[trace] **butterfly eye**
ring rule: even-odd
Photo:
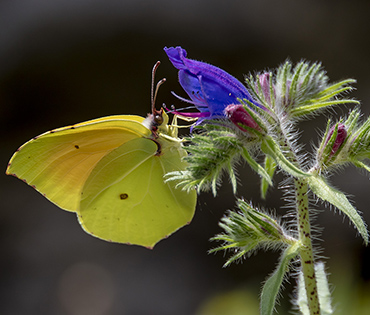
[[[163,121],[163,116],[161,114],[157,114],[156,116],[155,114],[154,120],[155,122],[158,126],[162,124],[164,120]]]

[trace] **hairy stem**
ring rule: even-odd
[[[309,310],[311,315],[320,315],[320,309],[314,265],[314,261],[311,237],[311,232],[308,203],[308,185],[303,180],[295,179],[294,181],[295,185],[296,195],[297,216],[298,226],[299,238],[303,246],[300,252],[302,272],[303,274],[307,298]]]
[[[302,244],[302,248],[300,251],[300,257],[302,270],[305,286],[309,311],[310,309],[310,315],[320,315],[320,309],[314,264],[313,251],[311,237],[311,229],[308,196],[308,184],[302,179],[294,178],[296,199],[297,219],[299,238]],[[280,140],[280,145],[285,151],[289,160],[298,167],[301,167],[299,161],[287,135],[281,130],[282,137]]]

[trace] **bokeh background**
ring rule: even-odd
[[[370,111],[369,17],[370,1],[277,1],[191,0],[185,1],[113,0],[109,1],[85,0],[2,0],[0,4],[0,124],[1,132],[0,161],[4,172],[12,153],[22,144],[34,136],[54,128],[113,114],[136,114],[145,116],[150,106],[151,68],[157,60],[162,60],[157,78],[166,77],[168,81],[160,90],[157,104],[182,105],[170,92],[185,96],[177,82],[177,73],[166,57],[162,47],[180,45],[186,49],[190,58],[206,61],[222,68],[242,80],[245,73],[274,68],[288,58],[294,62],[303,59],[322,62],[332,82],[352,76],[358,80],[353,97],[362,101],[362,110],[367,116]],[[60,210],[22,182],[1,174],[0,249],[0,314],[125,314],[134,315],[157,314],[199,315],[212,314],[258,314],[258,299],[260,284],[273,269],[279,253],[261,253],[231,267],[222,268],[225,258],[222,254],[208,255],[207,250],[216,245],[209,242],[209,238],[221,231],[217,224],[226,209],[234,208],[235,201],[229,184],[226,179],[216,199],[209,194],[201,194],[193,222],[156,246],[154,250],[131,246],[108,243],[94,238],[83,232],[73,214]],[[333,289],[336,314],[368,314],[370,309],[370,254],[353,228],[343,216],[318,204],[317,223],[325,228],[318,242],[323,250]],[[368,174],[349,168],[331,178],[335,185],[351,195],[356,206],[370,223]],[[240,170],[241,186],[237,194],[284,215],[282,192],[274,189],[266,202],[259,198],[259,179],[246,167]],[[317,141],[319,131],[325,129],[325,118],[301,123],[301,138],[309,152]],[[294,279],[287,283],[278,311],[282,314],[288,314]],[[347,107],[337,109],[338,116],[348,113]]]

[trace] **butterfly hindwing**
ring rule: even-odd
[[[184,166],[180,156],[184,153],[178,142],[172,142],[164,148],[163,152],[159,152],[160,142],[169,141],[161,139],[156,142],[150,139],[138,138],[127,142],[104,157],[97,165],[87,180],[83,189],[79,216],[79,220],[84,229],[95,236],[110,241],[140,245],[148,247],[152,247],[159,241],[175,231],[182,226],[191,221],[194,214],[196,198],[195,192],[188,193],[175,188],[175,183],[171,182],[165,183],[163,177],[168,171],[181,170]]]

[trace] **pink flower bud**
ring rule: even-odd
[[[233,105],[228,105],[225,109],[225,113],[226,117],[232,121],[240,130],[245,131],[249,131],[238,124],[241,124],[248,127],[249,127],[253,129],[260,130],[259,126],[245,109],[243,105],[235,105],[231,104]]]
[[[347,136],[347,131],[345,125],[341,123],[338,123],[337,135],[332,148],[330,155],[332,155],[336,153],[339,148],[343,143]],[[326,142],[327,143],[332,136],[336,127],[336,125],[335,125],[330,128]]]
[[[266,101],[267,101],[269,104],[271,100],[270,97],[270,73],[266,72],[258,76],[259,80],[259,81],[262,91],[261,91],[264,96]],[[256,82],[256,88],[258,91],[258,86]]]

